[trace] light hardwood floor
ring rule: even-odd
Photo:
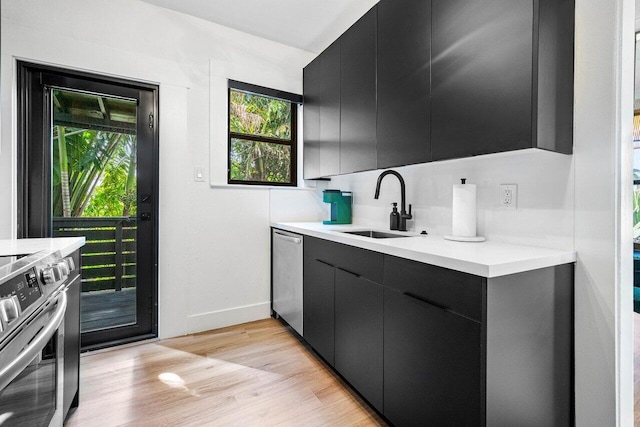
[[[124,425],[147,426],[284,426],[385,425],[383,420],[372,410],[321,361],[307,350],[275,319],[267,319],[251,323],[84,356],[81,361],[80,407],[68,420],[67,426],[117,426]]]

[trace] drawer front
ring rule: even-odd
[[[305,236],[304,245],[305,257],[309,257],[319,261],[341,269],[345,271],[378,283],[382,283],[383,275],[383,254],[321,239]]]
[[[410,260],[389,256],[384,256],[384,285],[411,297],[453,313],[463,316],[475,321],[482,322],[483,291],[486,279],[476,276]]]

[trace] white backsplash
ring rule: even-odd
[[[539,150],[526,150],[514,152],[394,168],[402,175],[405,181],[407,205],[412,204],[414,220],[408,222],[408,228],[412,231],[423,231],[439,234],[451,234],[452,186],[464,178],[477,185],[477,233],[489,239],[520,244],[567,249],[574,248],[574,184],[573,157]],[[381,187],[380,199],[374,200],[376,182],[381,170],[335,176],[324,187],[350,191],[354,192],[353,223],[384,228],[388,227],[392,201],[400,203],[400,184],[394,176],[385,177]],[[513,210],[499,207],[499,184],[518,184],[517,208]]]

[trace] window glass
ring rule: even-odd
[[[229,171],[228,182],[234,184],[279,185],[296,186],[296,103],[258,94],[233,89],[229,89]]]
[[[248,93],[230,90],[230,130],[236,133],[249,134],[291,140],[291,103],[289,102]]]

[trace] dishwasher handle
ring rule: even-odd
[[[302,242],[302,238],[298,237],[294,237],[284,234],[277,232],[279,231],[274,231],[274,235],[278,238],[292,243],[299,244]]]

